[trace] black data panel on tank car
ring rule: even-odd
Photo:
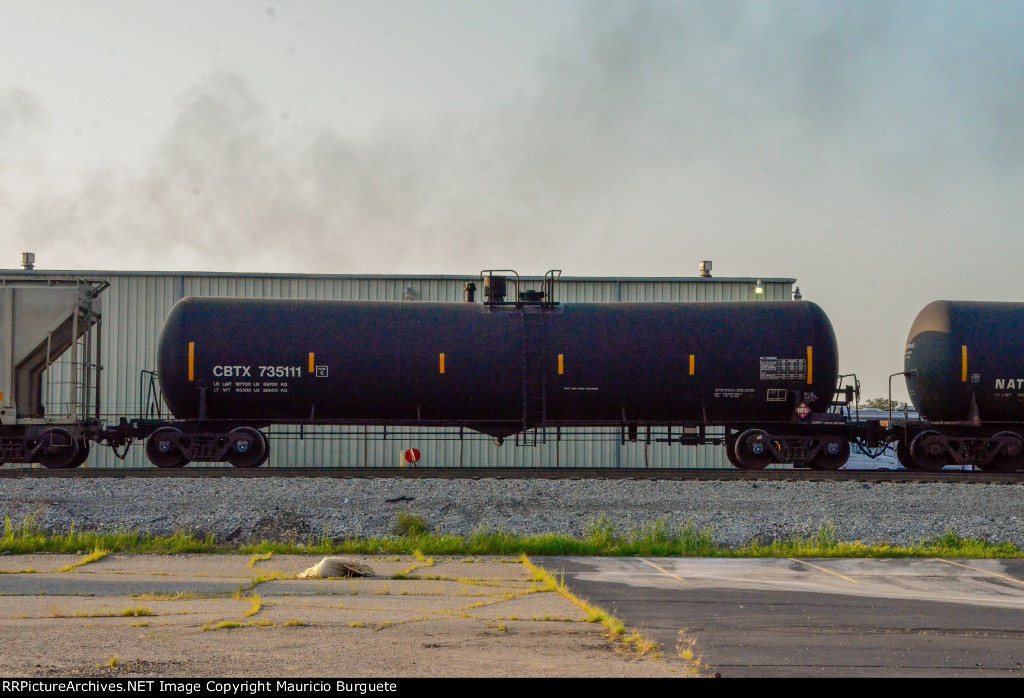
[[[935,301],[924,308],[914,321],[907,341],[905,359],[906,381],[912,402],[924,419],[934,421],[962,421],[1015,422],[1024,421],[1024,303],[996,302]]]

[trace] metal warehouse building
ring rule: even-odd
[[[150,387],[145,371],[155,372],[157,344],[164,320],[177,300],[189,296],[307,299],[376,300],[400,302],[462,302],[465,282],[480,280],[474,276],[418,275],[329,275],[100,271],[0,270],[0,284],[24,281],[28,277],[77,277],[110,284],[101,296],[102,312],[101,392],[103,413],[107,421],[140,415],[146,408]],[[302,428],[292,426],[269,429],[272,451],[269,465],[317,467],[397,467],[405,449],[416,448],[423,454],[419,466],[481,467],[727,467],[722,447],[624,441],[619,431],[561,433],[557,439],[552,431],[527,439],[508,439],[501,447],[482,434],[454,429],[430,430],[385,430],[380,427]],[[707,276],[686,278],[562,277],[555,287],[555,300],[561,303],[616,302],[792,300],[794,278],[714,278]],[[140,444],[136,444],[121,461],[109,449],[94,448],[86,467],[151,467]],[[525,288],[540,288],[540,277],[523,277]],[[48,371],[56,385],[59,363]]]

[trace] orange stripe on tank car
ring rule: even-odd
[[[188,379],[190,382],[194,381],[194,369],[195,347],[195,342],[189,342],[188,357]]]
[[[968,365],[967,346],[962,344],[962,382],[967,382],[968,378]]]
[[[308,372],[313,375],[315,371],[315,354],[311,352],[308,355]]]
[[[564,355],[559,353],[558,358],[558,374],[563,376],[564,372]]]
[[[807,384],[812,384],[813,380],[813,350],[812,346],[807,346]]]
[[[689,357],[689,375],[695,375],[695,355],[690,354]]]
[[[440,374],[445,374],[445,354],[440,352],[439,359],[439,370]]]

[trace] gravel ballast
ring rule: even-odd
[[[672,530],[691,521],[698,530],[713,529],[715,542],[732,546],[815,534],[825,525],[833,524],[839,541],[909,545],[952,531],[964,537],[1024,545],[1024,485],[949,483],[905,483],[736,481],[425,479],[172,479],[10,479],[0,484],[0,509],[16,527],[30,517],[37,528],[55,534],[71,530],[103,532],[132,531],[163,536],[185,531],[223,541],[303,541],[392,535],[400,511],[420,516],[434,532],[464,536],[484,528],[518,534],[552,533],[580,536],[594,520],[606,519],[620,532],[661,520]]]

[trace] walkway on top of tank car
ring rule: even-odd
[[[733,469],[603,468],[423,468],[357,467],[353,468],[311,467],[307,468],[267,466],[258,468],[242,468],[197,466],[169,469],[152,467],[104,469],[87,467],[65,470],[54,470],[42,468],[19,468],[8,465],[0,469],[0,478],[65,478],[76,479],[109,478],[333,478],[347,479],[368,478],[511,479],[585,479],[739,481],[797,481],[924,482],[958,482],[974,484],[1020,484],[1024,479],[1024,473],[985,472],[973,470],[946,470],[934,472],[918,472],[886,468],[870,470],[862,469],[827,471],[781,468],[751,471]]]

